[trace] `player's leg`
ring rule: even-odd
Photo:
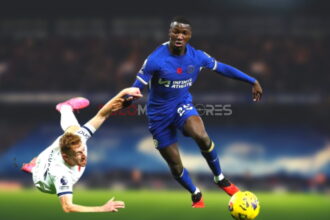
[[[226,192],[230,196],[236,193],[239,189],[227,179],[224,176],[221,169],[219,160],[215,146],[213,141],[209,137],[205,129],[204,124],[200,116],[194,115],[188,117],[185,122],[183,128],[185,135],[192,137],[198,145],[202,153],[214,175],[214,180],[217,185]]]
[[[163,148],[159,148],[159,151],[162,156],[167,163],[169,167],[174,178],[186,189],[191,193],[192,197],[193,204],[192,206],[196,208],[200,208],[204,207],[204,204],[200,190],[194,185],[189,175],[189,174],[188,170],[183,167],[180,155],[178,148],[177,143],[175,143]]]
[[[154,120],[151,118],[149,118],[149,130],[153,136],[155,146],[159,151],[161,155],[167,163],[169,167],[174,178],[186,189],[192,194],[193,206],[197,208],[204,207],[204,204],[199,189],[193,184],[188,172],[183,166],[182,163],[177,144],[177,131],[175,126],[173,123],[175,116],[171,115],[166,115],[168,116],[161,119],[163,120]]]
[[[68,100],[64,102],[60,103],[56,105],[56,110],[58,110],[61,114],[61,118],[60,123],[63,130],[64,131],[71,126],[80,126],[73,112],[73,110],[83,109],[89,105],[89,100],[85,98],[81,97],[77,97]]]
[[[174,178],[186,189],[192,194],[196,192],[197,188],[194,184],[193,184],[188,172],[183,166],[179,152],[178,148],[177,143],[175,143],[163,148],[159,149],[159,151],[161,155],[167,163]]]
[[[23,163],[23,166],[22,164],[21,170],[27,173],[32,173],[33,168],[37,165],[36,164],[37,157],[35,157],[28,163]]]

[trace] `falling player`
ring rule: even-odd
[[[84,172],[87,161],[87,147],[86,142],[103,123],[113,111],[117,111],[123,107],[124,100],[124,96],[128,95],[132,98],[138,98],[142,97],[139,89],[135,88],[127,88],[120,92],[103,106],[93,118],[84,125],[80,126],[72,111],[87,107],[90,103],[87,99],[80,97],[74,98],[58,104],[55,109],[61,113],[61,126],[65,133],[59,137],[47,148],[29,163],[22,165],[22,170],[32,174],[35,186],[42,192],[53,194],[57,194],[60,200],[62,207],[65,212],[117,212],[119,208],[125,208],[124,201],[116,201],[112,198],[102,206],[94,206],[94,207],[78,205],[73,203],[73,186],[80,178]]]

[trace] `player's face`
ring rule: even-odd
[[[170,42],[170,46],[173,48],[181,50],[184,49],[188,41],[190,40],[192,33],[190,25],[183,24],[179,23],[172,25],[171,26],[169,32]]]
[[[85,167],[87,163],[86,146],[83,144],[78,144],[80,145],[72,146],[72,150],[71,159],[74,164],[75,165],[82,166],[80,167]]]

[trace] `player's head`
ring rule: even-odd
[[[176,50],[180,50],[185,49],[185,47],[187,43],[190,39],[192,35],[192,30],[190,22],[186,19],[182,17],[175,17],[171,22],[169,32],[170,43],[170,47]]]
[[[60,139],[60,147],[62,156],[64,160],[68,165],[73,166],[77,165],[82,167],[86,166],[87,162],[86,147],[82,142],[80,137],[78,135],[71,133],[65,133]]]

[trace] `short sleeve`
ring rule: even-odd
[[[76,134],[80,136],[85,143],[89,138],[93,136],[93,135],[96,130],[95,128],[87,123],[81,127],[77,132],[76,130]]]
[[[53,176],[53,181],[56,191],[56,193],[59,197],[64,195],[67,194],[72,194],[73,190],[73,184],[71,178],[69,178],[69,176],[65,174],[61,175]]]

